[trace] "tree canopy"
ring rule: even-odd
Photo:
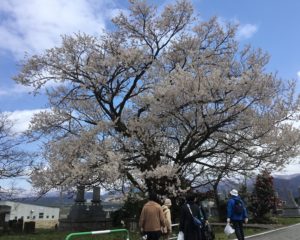
[[[30,136],[34,138],[47,137],[44,154],[46,164],[35,170],[32,176],[33,185],[45,191],[60,186],[90,185],[121,186],[129,184],[142,191],[153,190],[174,195],[190,187],[202,186],[207,180],[207,176],[217,175],[218,171],[225,172],[250,171],[263,166],[276,167],[282,166],[298,153],[299,130],[293,127],[291,119],[299,107],[297,98],[294,93],[294,82],[281,80],[276,74],[266,71],[269,56],[260,49],[254,49],[250,46],[241,47],[235,36],[237,26],[230,24],[220,25],[216,17],[204,23],[193,16],[193,7],[189,1],[181,0],[166,6],[162,12],[143,1],[130,1],[129,12],[120,14],[112,20],[114,28],[98,37],[90,36],[82,33],[63,37],[61,45],[26,59],[20,72],[15,78],[18,83],[34,87],[37,93],[49,82],[55,82],[52,88],[47,88],[50,111],[41,112],[35,115],[31,123]]]
[[[32,162],[28,153],[20,149],[20,145],[23,141],[21,136],[14,133],[13,129],[13,121],[9,119],[9,115],[3,112],[0,112],[0,179],[4,179],[17,177],[22,175],[28,168]]]

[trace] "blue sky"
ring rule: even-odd
[[[59,45],[61,34],[72,34],[79,31],[98,36],[104,29],[109,29],[111,17],[115,15],[121,10],[125,10],[128,4],[126,0],[6,0],[0,0],[0,110],[11,113],[11,118],[16,121],[15,131],[20,132],[25,130],[33,113],[47,107],[47,100],[43,95],[37,96],[28,93],[30,89],[15,84],[12,77],[18,73],[20,63],[24,57],[25,52],[29,55],[41,53],[48,48]],[[295,79],[300,80],[300,34],[299,30],[300,18],[299,10],[300,6],[300,0],[193,0],[195,11],[204,21],[216,15],[220,22],[233,22],[239,24],[238,37],[241,45],[250,44],[257,48],[261,48],[269,53],[271,57],[267,70],[277,73],[283,79]],[[298,165],[289,168],[290,173],[300,172],[300,167]],[[152,0],[151,3],[157,3],[160,7],[172,1],[156,1]],[[300,85],[297,90],[300,94]]]

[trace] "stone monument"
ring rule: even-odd
[[[286,204],[283,208],[283,213],[282,215],[287,217],[291,217],[300,216],[300,208],[298,204],[296,203],[295,199],[291,190],[288,190],[288,198],[286,202]]]
[[[103,210],[101,203],[100,196],[100,187],[96,186],[94,187],[93,188],[93,199],[91,200],[91,204],[89,207],[89,216],[91,219],[98,220],[104,219],[106,216],[106,215]]]
[[[91,200],[91,204],[87,204],[85,197],[85,187],[81,185],[82,186],[77,186],[77,191],[75,200],[73,205],[71,206],[70,211],[66,219],[60,219],[60,229],[66,230],[85,231],[101,229],[107,229],[110,225],[105,216],[106,216],[101,205],[100,194],[100,187],[96,186],[93,187],[93,199]]]

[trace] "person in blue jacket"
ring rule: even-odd
[[[238,194],[238,192],[236,189],[232,189],[230,192],[231,197],[230,198],[227,203],[227,223],[232,223],[234,229],[238,240],[244,240],[244,238],[243,223],[247,224],[248,220],[247,210],[245,205],[244,203]]]

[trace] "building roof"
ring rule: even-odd
[[[22,205],[27,205],[37,207],[49,208],[56,209],[60,209],[57,207],[52,207],[41,205],[32,204],[19,202],[15,201],[0,200],[0,206],[13,206],[17,204]]]

